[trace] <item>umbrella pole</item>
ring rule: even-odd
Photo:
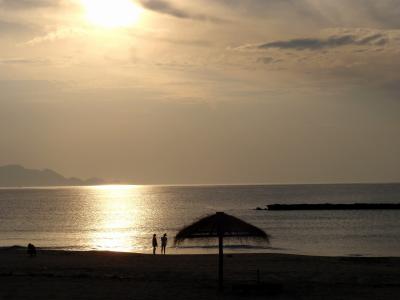
[[[218,237],[219,243],[219,269],[218,286],[219,290],[222,291],[223,289],[223,235],[220,234]]]

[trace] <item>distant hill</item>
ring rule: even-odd
[[[41,170],[31,169],[27,169],[19,165],[8,165],[4,166],[0,166],[0,187],[25,187],[48,186],[70,186],[93,185],[104,184],[103,180],[97,178],[93,178],[85,180],[77,178],[67,178],[52,170],[48,169]]]

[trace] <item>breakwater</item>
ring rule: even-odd
[[[384,209],[395,210],[400,210],[400,203],[364,203],[342,204],[333,204],[327,203],[325,204],[277,204],[267,205],[264,209],[257,206],[256,210],[270,210],[275,211],[280,210],[278,211],[287,210],[380,210]]]

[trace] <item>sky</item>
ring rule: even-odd
[[[136,184],[211,184],[400,182],[400,0],[190,0],[0,0],[0,165],[19,164],[29,168],[51,168],[67,176],[98,177]]]

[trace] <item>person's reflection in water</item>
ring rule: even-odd
[[[157,254],[156,253],[156,249],[158,245],[157,242],[156,234],[153,234],[152,244],[153,248],[153,255]]]
[[[166,232],[163,236],[162,238],[161,236],[161,252],[162,254],[166,254],[166,249],[168,238],[167,239],[167,235]]]

